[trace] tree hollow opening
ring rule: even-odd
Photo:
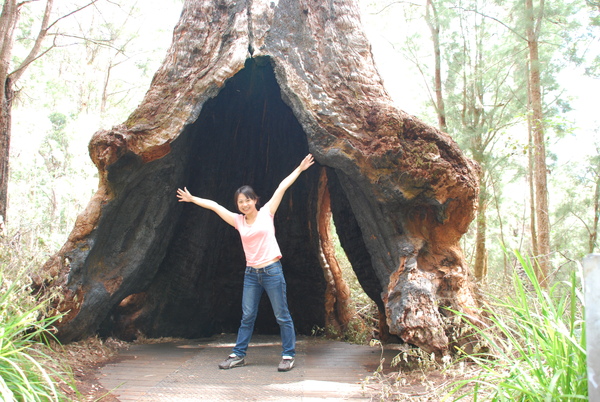
[[[171,157],[184,166],[177,180],[181,187],[186,186],[192,194],[211,199],[236,212],[233,196],[236,189],[245,184],[252,186],[265,203],[273,193],[280,181],[296,168],[301,159],[309,152],[307,137],[290,107],[284,103],[269,58],[247,59],[245,67],[227,82],[216,97],[205,102],[197,120],[188,126],[173,144]],[[212,212],[191,204],[177,204],[173,218],[177,220],[173,234],[154,278],[144,291],[125,297],[102,326],[104,333],[127,339],[142,334],[149,337],[174,336],[191,338],[236,331],[240,323],[244,259],[239,233]],[[327,283],[322,266],[322,252],[319,235],[318,214],[320,201],[319,184],[325,176],[329,177],[327,187],[335,201],[330,204],[336,224],[344,233],[339,235],[342,246],[355,248],[347,255],[352,265],[360,264],[361,268],[355,271],[367,294],[378,301],[381,290],[349,203],[333,169],[317,164],[304,173],[286,193],[275,217],[276,232],[283,256],[282,262],[287,283],[288,304],[298,332],[309,335],[316,327],[326,326],[326,303]],[[267,298],[264,294],[254,330],[260,333],[279,333]]]

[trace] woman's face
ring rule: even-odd
[[[252,199],[243,194],[238,195],[237,204],[238,209],[242,214],[246,215],[256,210],[256,204],[257,200]]]

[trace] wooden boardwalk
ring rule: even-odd
[[[281,349],[279,336],[255,336],[249,348],[245,366],[227,370],[218,369],[217,364],[231,352],[235,339],[234,335],[220,335],[210,339],[196,340],[184,340],[150,344],[137,344],[120,353],[119,362],[106,365],[98,373],[100,383],[121,401],[232,401],[349,400],[379,400],[376,391],[362,381],[373,373],[380,364],[381,349],[307,337],[298,338],[296,364],[293,370],[283,373],[277,371]],[[386,362],[390,363],[394,351],[386,351]]]

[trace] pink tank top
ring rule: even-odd
[[[275,235],[274,217],[267,208],[261,208],[258,212],[255,222],[250,225],[246,223],[244,214],[237,214],[235,218],[235,228],[239,231],[246,259],[247,266],[257,266],[282,257]]]

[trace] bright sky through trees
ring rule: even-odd
[[[435,116],[423,114],[428,98],[427,91],[423,77],[417,68],[402,53],[400,41],[405,32],[406,25],[400,18],[400,2],[381,2],[370,0],[359,0],[365,31],[371,43],[374,58],[387,90],[399,108],[435,125]],[[561,158],[568,158],[594,152],[593,140],[600,135],[594,131],[600,124],[600,115],[597,111],[597,99],[600,92],[600,79],[585,76],[582,68],[569,66],[560,73],[559,79],[564,91],[563,97],[571,100],[572,111],[564,116],[571,121],[576,128],[573,134],[562,139],[555,150],[559,152]],[[424,21],[416,23],[412,21],[410,28],[421,26],[423,38],[429,38],[430,34]],[[433,65],[433,57],[429,44],[423,46],[421,56],[430,59],[429,65]],[[594,41],[588,51],[592,54],[600,54],[600,41]],[[416,6],[421,3],[424,8],[425,0],[411,1]]]

